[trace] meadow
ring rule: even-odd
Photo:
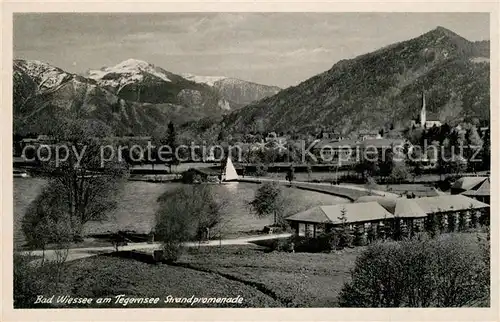
[[[36,294],[43,294],[47,296],[54,294],[86,298],[113,297],[122,294],[128,297],[158,297],[162,299],[170,295],[174,297],[240,297],[244,299],[242,304],[210,304],[209,307],[338,307],[338,295],[343,285],[350,278],[349,270],[354,267],[355,259],[362,249],[350,249],[337,253],[321,254],[271,252],[255,245],[241,246],[206,247],[194,248],[183,254],[177,263],[170,265],[153,263],[149,255],[131,252],[122,252],[100,255],[73,261],[66,264],[60,283],[44,283],[45,287],[37,290]],[[161,303],[155,304],[134,304],[126,307],[207,307],[201,304]],[[119,304],[99,304],[95,303],[89,304],[56,304],[50,307],[124,307]],[[50,271],[38,274],[28,273],[38,282],[51,280]],[[35,283],[28,286],[34,288]]]
[[[272,297],[284,307],[338,307],[338,295],[344,284],[350,277],[350,271],[354,266],[356,257],[363,251],[363,247],[348,249],[332,253],[303,253],[269,252],[259,248],[249,246],[243,247],[234,247],[204,248],[192,249],[178,260],[179,265],[198,270],[217,274],[240,282],[246,285],[251,285]]]

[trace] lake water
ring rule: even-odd
[[[85,233],[89,234],[98,233],[105,233],[109,231],[131,230],[141,233],[149,233],[154,225],[155,213],[158,209],[157,198],[164,192],[178,187],[183,184],[165,183],[155,183],[135,181],[128,181],[120,197],[117,208],[109,216],[109,220],[101,222],[89,222],[85,228]],[[230,183],[221,185],[211,185],[218,195],[224,196],[229,202],[227,209],[228,214],[225,229],[228,233],[246,232],[261,229],[272,222],[272,218],[258,218],[252,213],[248,204],[254,197],[259,185],[248,183]],[[14,246],[22,245],[24,239],[21,229],[22,218],[27,208],[40,192],[47,181],[40,178],[14,178],[13,188],[14,198]],[[287,201],[287,213],[292,214],[316,206],[348,202],[346,199],[310,191],[306,191],[289,188],[284,188]]]

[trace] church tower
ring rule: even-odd
[[[420,114],[420,125],[422,128],[425,127],[426,121],[426,106],[425,97],[425,93],[423,93],[422,96],[422,108]]]

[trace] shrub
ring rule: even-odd
[[[280,251],[285,252],[290,252],[295,250],[295,244],[293,240],[294,239],[277,239],[273,241],[272,250]]]
[[[294,244],[294,250],[297,252],[308,252],[312,253],[325,252],[329,252],[335,248],[335,234],[327,233],[323,233],[315,238],[301,237],[295,237],[289,241]]]
[[[378,239],[378,235],[377,231],[376,226],[372,225],[370,225],[367,230],[367,243],[370,243]]]
[[[447,217],[447,223],[448,231],[450,232],[454,232],[456,229],[456,224],[455,215],[453,214],[448,214]]]
[[[440,221],[437,214],[433,213],[430,213],[425,220],[425,229],[428,234],[432,237],[435,237],[438,233],[440,227],[439,226]]]
[[[258,164],[255,172],[255,176],[258,177],[264,176],[267,175],[268,171],[268,167],[266,165],[262,164]]]
[[[54,263],[46,263],[42,265],[31,262],[36,259],[28,255],[14,254],[13,263],[13,286],[14,308],[21,308],[46,307],[51,307],[51,304],[34,304],[37,295],[46,295],[46,296],[54,294],[58,291],[60,275],[60,272]]]
[[[27,244],[30,249],[45,249],[48,243],[65,244],[73,240],[80,224],[79,222],[75,224],[75,218],[71,218],[66,204],[60,196],[60,191],[53,185],[48,185],[34,201],[29,206],[23,218],[22,226],[22,230],[26,239]]]
[[[273,215],[273,226],[286,226],[286,222],[284,219],[285,204],[286,202],[284,198],[282,189],[280,188],[278,183],[274,182],[266,182],[261,185],[256,192],[255,197],[249,204],[257,216],[262,218]]]
[[[410,176],[410,174],[407,167],[405,163],[401,162],[399,162],[394,165],[390,174],[390,178],[389,178],[391,182],[400,183],[407,180]]]
[[[211,231],[220,229],[224,220],[226,202],[223,197],[217,199],[208,185],[192,185],[179,188],[173,191],[168,191],[157,199],[160,203],[160,208],[156,215],[155,238],[163,244],[164,256],[166,261],[176,261],[182,250],[182,246],[184,242],[196,240],[201,241],[209,237]]]
[[[362,246],[366,245],[367,242],[365,234],[363,231],[361,226],[359,225],[354,229],[353,245],[358,246]]]
[[[458,227],[458,231],[462,232],[466,230],[467,228],[467,221],[466,214],[462,212],[459,214]]]
[[[346,307],[449,307],[472,306],[488,306],[489,290],[489,242],[481,238],[479,242],[467,234],[452,234],[433,239],[420,235],[414,238],[398,242],[377,242],[370,245],[364,253],[357,258],[355,267],[351,274],[352,280],[344,285],[340,295],[340,305]]]

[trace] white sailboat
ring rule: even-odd
[[[226,182],[229,181],[234,181],[238,179],[239,177],[233,164],[230,157],[228,157],[226,164],[225,170],[223,176],[222,181]]]

